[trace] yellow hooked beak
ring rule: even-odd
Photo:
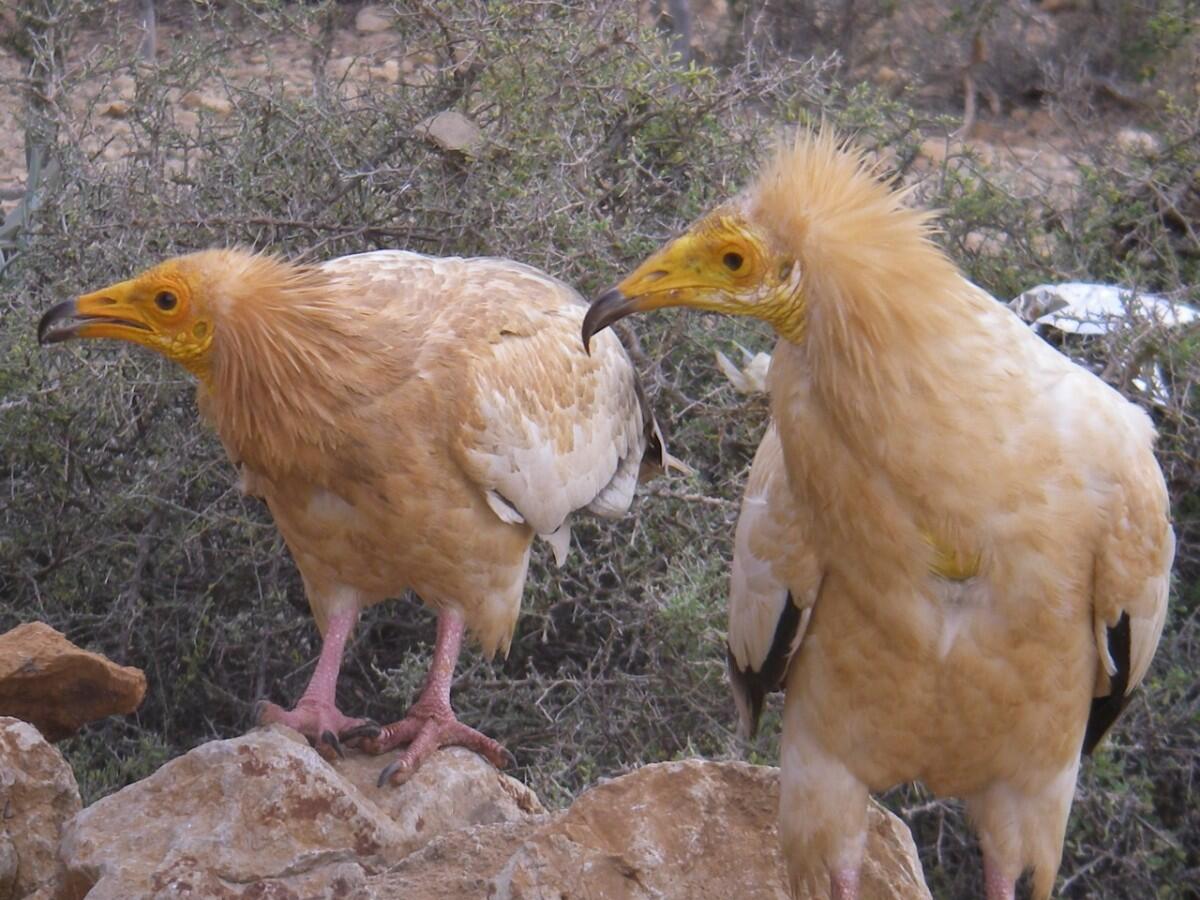
[[[700,242],[690,234],[685,234],[655,253],[618,284],[597,298],[589,308],[582,325],[582,337],[585,349],[589,349],[590,340],[593,335],[628,315],[673,306],[688,305],[701,294],[707,294],[720,287],[713,284],[711,272],[706,268]]]
[[[38,344],[53,344],[77,337],[90,338],[117,338],[147,345],[154,331],[140,310],[129,302],[133,281],[124,281],[99,291],[57,304],[43,315],[38,326]]]

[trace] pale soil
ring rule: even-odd
[[[987,96],[980,96],[980,111],[966,145],[939,135],[927,138],[914,171],[916,177],[935,175],[948,158],[955,164],[965,148],[986,165],[1008,190],[1018,197],[1067,200],[1080,179],[1077,158],[1078,133],[1043,108],[1020,107],[1002,112],[987,109]],[[134,60],[141,33],[135,22],[125,21],[118,36],[95,30],[81,32],[72,49],[67,70],[66,134],[103,162],[118,162],[132,151],[126,117],[135,98],[138,78],[154,78],[153,70],[132,65],[96,65],[116,43],[124,53],[121,59]],[[174,122],[186,129],[196,129],[205,115],[224,117],[234,114],[240,91],[274,84],[301,94],[313,90],[311,43],[302,36],[278,34],[264,38],[245,38],[240,46],[232,46],[222,54],[222,80],[197,86],[193,91],[170,91]],[[433,54],[405,46],[376,7],[343,8],[326,71],[342,93],[351,96],[366,82],[418,85],[433,76]],[[25,178],[24,135],[22,109],[23,64],[11,48],[0,45],[0,202],[15,200],[21,194]],[[158,60],[166,60],[189,42],[185,22],[159,21]],[[893,67],[878,61],[855,67],[854,75],[889,89],[902,78]],[[720,32],[722,8],[709,1],[698,5],[697,42]],[[1131,145],[1154,140],[1150,136],[1115,120],[1100,136]],[[944,83],[918,91],[918,99],[934,91],[948,93]],[[74,83],[85,68],[104,73]]]

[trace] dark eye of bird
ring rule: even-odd
[[[743,261],[742,255],[732,251],[726,253],[723,258],[723,262],[726,267],[732,271],[736,271],[741,268]]]
[[[177,304],[177,298],[172,292],[166,291],[162,291],[157,294],[154,299],[155,304],[160,310],[169,311],[175,308]]]

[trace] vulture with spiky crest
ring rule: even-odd
[[[640,474],[654,472],[666,453],[621,342],[609,335],[587,356],[577,340],[587,305],[569,286],[530,267],[503,259],[438,259],[400,251],[377,251],[306,266],[238,249],[218,249],[168,260],[126,281],[57,305],[39,322],[39,340],[48,344],[75,337],[123,339],[156,350],[197,377],[199,406],[242,474],[245,489],[264,498],[299,568],[324,643],[311,681],[293,710],[264,703],[258,719],[292,726],[328,753],[353,740],[376,753],[407,744],[379,781],[406,779],[439,745],[463,744],[502,767],[510,756],[498,742],[457,721],[450,704],[450,685],[465,628],[473,633],[486,653],[507,652],[516,622],[534,535],[547,539],[560,565],[569,549],[571,515],[583,509],[614,518],[629,509]],[[339,711],[334,692],[345,644],[363,608],[401,594],[408,587],[438,612],[435,652],[424,690],[405,718],[382,728]]]
[[[785,690],[780,829],[792,890],[830,888],[837,899],[857,896],[869,792],[919,779],[937,794],[963,797],[982,843],[987,897],[1012,898],[1019,875],[1031,869],[1035,898],[1051,895],[1082,752],[1091,751],[1146,674],[1163,628],[1174,548],[1165,483],[1153,452],[1154,430],[1148,415],[1030,332],[1010,311],[964,277],[931,239],[930,214],[910,208],[857,153],[824,132],[803,134],[776,154],[747,191],[703,217],[593,304],[583,325],[584,342],[628,313],[679,305],[765,320],[779,335],[767,382],[774,424],[755,459],[737,531],[730,616],[730,670],[745,732],[751,732],[767,691]]]

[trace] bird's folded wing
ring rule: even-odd
[[[776,430],[772,424],[762,439],[751,468],[737,525],[731,576],[729,612],[729,671],[740,722],[739,730],[746,739],[755,733],[765,694],[781,688],[789,663],[800,647],[820,587],[821,571],[817,558],[805,541],[804,524],[789,490],[782,450]]]
[[[571,301],[530,306],[513,296],[510,314],[502,317],[474,354],[465,384],[470,412],[458,426],[453,448],[465,472],[484,492],[492,508],[503,520],[527,522],[537,533],[549,537],[559,532],[571,512],[586,507],[601,514],[619,515],[631,504],[645,445],[644,422],[632,364],[616,337],[608,333],[585,354],[579,336],[585,305]],[[496,291],[528,292],[531,286],[521,280],[512,287],[497,286]],[[547,277],[544,283],[564,292],[571,290]]]
[[[1095,695],[1085,737],[1084,752],[1091,752],[1124,708],[1131,692],[1142,682],[1157,647],[1165,621],[1175,540],[1169,517],[1168,497],[1162,474],[1150,453],[1143,453],[1125,469],[1125,476],[1115,487],[1107,529],[1102,535],[1095,565],[1093,608],[1093,624],[1099,659]]]

